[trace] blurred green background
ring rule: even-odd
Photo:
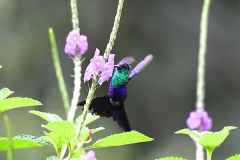
[[[196,81],[198,54],[200,16],[203,1],[177,0],[133,0],[129,1],[125,0],[119,32],[112,53],[116,54],[116,62],[127,56],[134,56],[137,62],[141,61],[147,54],[153,54],[155,58],[153,62],[130,82],[128,86],[129,92],[125,105],[132,128],[156,139],[152,142],[112,148],[96,149],[96,153],[99,160],[130,160],[134,159],[143,160],[149,160],[161,157],[172,156],[180,156],[190,160],[195,158],[195,146],[189,137],[182,135],[174,135],[175,131],[186,127],[185,121],[190,111],[195,109]],[[72,98],[73,80],[73,62],[63,51],[65,42],[65,38],[72,27],[69,0],[0,0],[0,63],[3,67],[0,71],[0,88],[7,87],[16,93],[12,96],[29,97],[39,100],[44,105],[40,107],[25,108],[8,111],[0,115],[0,135],[5,136],[5,127],[2,117],[5,113],[10,117],[15,135],[24,133],[39,136],[43,136],[43,128],[39,125],[47,123],[39,118],[27,112],[33,109],[45,112],[55,113],[65,118],[65,115],[52,61],[48,32],[49,26],[54,29],[57,40],[61,63],[69,94]],[[240,26],[240,0],[224,0],[220,1],[212,0],[209,21],[206,74],[206,108],[213,119],[213,131],[221,130],[226,125],[240,126],[239,114],[240,110],[240,36],[239,32]],[[84,56],[86,59],[83,64],[84,71],[97,47],[103,53],[109,38],[117,6],[117,0],[79,0],[78,5],[81,33],[88,36],[89,50]],[[223,144],[214,152],[213,159],[223,159],[240,152],[240,129],[233,131]],[[52,147],[16,150],[16,160],[28,159],[41,160],[55,153]],[[103,118],[89,127],[103,126],[107,129],[93,136],[93,141],[111,134],[123,132],[112,119]],[[97,91],[96,96],[107,94],[108,83],[104,83]],[[80,100],[86,98],[86,89],[88,84],[83,84]],[[0,160],[6,160],[6,152],[0,152]],[[82,112],[79,108],[77,115]]]

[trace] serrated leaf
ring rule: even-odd
[[[54,132],[50,132],[52,133],[46,134],[46,136],[42,136],[41,138],[52,143],[53,145],[53,146],[58,154],[59,155],[64,147],[67,145],[67,141],[64,139],[58,134]]]
[[[45,126],[44,127],[49,130],[52,131],[52,132],[57,134],[61,137],[66,141],[70,141],[71,139],[75,138],[76,134],[75,130],[75,126],[70,122],[66,121],[57,121],[55,122],[51,122],[49,123]]]
[[[91,123],[100,118],[101,117],[97,115],[93,115],[90,113],[88,113],[86,117],[86,119],[83,125],[85,126]],[[82,118],[81,120],[82,116],[81,114],[76,120],[76,126],[79,126],[81,122]]]
[[[132,131],[130,132],[126,132],[118,134],[116,134],[106,137],[95,142],[93,145],[86,148],[84,148],[84,150],[88,149],[97,148],[109,147],[116,146],[120,146],[125,145],[138,143],[152,141],[153,139],[143,134],[136,131]]]
[[[30,98],[25,98],[17,97],[13,97],[15,98],[11,98],[5,99],[0,101],[0,113],[4,111],[5,111],[16,108],[31,106],[36,106],[43,105],[38,101],[34,100]]]
[[[164,158],[156,159],[157,160],[187,160],[187,159],[176,157],[168,157]]]
[[[100,118],[101,117],[97,115],[93,115],[90,113],[88,113],[86,119],[84,123],[85,126],[91,123]]]
[[[236,154],[236,155],[230,157],[225,160],[240,160],[240,154]]]
[[[190,130],[186,128],[187,129],[182,129],[174,133],[179,134],[186,134],[190,136],[194,141],[199,142],[200,137],[202,136],[199,134],[202,134],[198,132],[193,130]]]
[[[200,133],[199,135],[196,131],[187,129],[186,127],[185,129],[181,129],[181,130],[174,132],[177,134],[185,134],[193,136],[197,138],[200,138]]]
[[[208,132],[206,131],[202,132],[192,131],[188,129],[183,129],[179,131],[178,131],[174,133],[181,134],[185,134],[189,135],[192,139],[202,145],[206,150],[211,151],[211,152],[223,142],[229,134],[229,131],[238,128],[233,126],[227,126],[229,127],[225,127],[219,132]]]
[[[237,127],[233,126],[227,126],[223,128],[220,132],[233,130],[233,129],[237,129]]]
[[[16,136],[12,138],[12,140],[13,148],[16,149],[26,148],[39,147],[53,145],[50,143],[49,142],[37,137],[29,135],[18,135],[20,136]],[[0,150],[7,150],[8,148],[8,139],[6,138],[0,138]]]
[[[11,91],[7,88],[4,88],[0,90],[0,100],[2,100],[6,98],[15,92]]]
[[[201,136],[199,143],[207,150],[213,151],[216,147],[220,146],[221,142],[222,144],[223,142],[229,134],[229,131],[237,128],[238,127],[230,126],[226,126],[228,127],[224,127],[220,132],[206,132],[203,134]]]
[[[205,133],[200,139],[200,142],[199,143],[207,150],[211,151],[213,150],[221,144],[226,138],[229,134],[229,132],[222,132],[224,133],[218,132],[214,132],[216,133],[210,132]]]
[[[18,139],[16,138],[20,139],[24,139],[33,141],[43,145],[47,145],[51,146],[52,144],[50,142],[38,137],[30,135],[24,134],[20,134],[22,135],[18,135],[14,137],[14,138]]]
[[[55,114],[54,114],[43,112],[31,110],[31,111],[28,112],[35,115],[36,115],[42,118],[48,122],[63,121],[61,117]]]
[[[47,159],[45,160],[60,160],[57,156],[51,155],[53,156],[47,157]]]

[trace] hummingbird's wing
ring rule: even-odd
[[[95,114],[100,116],[110,118],[108,117],[113,117],[113,120],[117,122],[120,127],[125,131],[131,131],[131,129],[128,120],[125,110],[123,102],[122,102],[115,104],[111,103],[109,96],[110,95],[104,95],[106,96],[97,97],[93,98],[91,103],[89,109],[92,114]],[[78,106],[84,106],[86,102],[85,100],[78,103]]]
[[[114,109],[112,106],[112,104],[110,102],[109,95],[106,95],[102,96],[93,98],[91,103],[89,109],[92,114],[94,114],[98,115],[102,117],[106,117],[108,118],[112,116]],[[85,100],[80,102],[79,101],[78,106],[84,106],[86,102]]]
[[[153,57],[154,56],[150,54],[143,59],[145,60],[143,60],[139,63],[137,65],[133,70],[131,70],[129,78],[129,80],[135,75],[141,71],[143,69],[152,61]]]
[[[134,57],[126,57],[122,59],[118,64],[120,66],[126,63],[128,64],[131,69],[131,64],[135,61]]]
[[[125,111],[125,110],[123,102],[120,107],[114,111],[112,116],[114,121],[116,121],[119,125],[124,131],[131,131],[130,125]]]

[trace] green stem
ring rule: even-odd
[[[7,135],[8,139],[8,147],[7,154],[8,160],[14,160],[15,158],[13,146],[12,139],[11,140],[12,136],[12,129],[11,125],[10,120],[7,115],[4,115],[3,119],[4,119],[6,126]]]
[[[63,76],[61,67],[59,59],[57,46],[54,33],[52,28],[49,28],[49,35],[51,46],[53,60],[55,69],[56,75],[58,82],[62,98],[64,106],[64,107],[66,114],[70,111],[69,110],[70,104],[68,95],[65,83]]]
[[[197,110],[204,110],[204,106],[205,88],[205,64],[206,54],[207,38],[208,20],[209,11],[210,5],[211,0],[204,0],[204,4],[203,5],[201,18],[200,35],[200,41],[198,63],[198,68],[197,87],[197,99],[196,106]]]
[[[82,115],[81,123],[79,129],[80,132],[86,119],[89,108],[89,107],[94,96],[94,93],[97,87],[98,83],[98,78],[95,79],[97,80],[93,80],[92,83],[90,90],[89,90],[85,105],[84,104],[84,109]]]
[[[68,121],[71,122],[73,121],[75,114],[75,112],[77,108],[78,98],[80,97],[81,83],[81,56],[78,52],[78,55],[77,53],[73,59],[74,65],[74,85],[73,98],[72,98],[70,110],[68,116]]]
[[[105,58],[107,59],[111,51],[114,44],[115,38],[116,40],[117,32],[118,30],[121,17],[122,10],[123,6],[124,0],[119,0],[118,6],[117,8],[117,12],[115,18],[114,24],[111,32],[109,41],[105,50],[104,57]],[[86,100],[86,104],[84,106],[84,110],[83,110],[81,123],[79,128],[79,132],[80,132],[86,119],[86,118],[90,104],[93,98],[95,90],[96,90],[98,84],[98,80],[99,76],[97,76],[96,80],[93,81]],[[79,147],[81,147],[80,145]]]
[[[211,1],[209,0],[204,0],[201,17],[200,31],[199,50],[198,64],[197,87],[197,95],[196,106],[196,110],[204,110],[204,106],[205,90],[205,69],[206,53],[207,39],[208,21],[210,5]],[[204,152],[203,147],[199,144],[196,143],[196,160],[204,160]],[[209,158],[209,154],[208,152],[208,156]],[[200,131],[202,130],[200,129],[199,129]],[[211,159],[211,154],[210,157]]]
[[[77,1],[75,0],[71,0],[70,4],[71,6],[72,20],[73,30],[79,30],[80,31],[79,25],[78,14],[77,5]]]
[[[207,160],[211,160],[212,155],[213,151],[211,150],[212,151],[207,150]]]
[[[74,85],[73,98],[72,98],[70,110],[68,114],[68,118],[67,118],[69,122],[72,122],[74,118],[77,107],[78,99],[80,97],[81,83],[81,56],[78,50],[77,52],[73,58],[74,66]],[[77,5],[77,1],[75,0],[71,0],[70,3],[71,7],[72,19],[73,30],[79,30],[80,32],[78,16]]]
[[[118,6],[117,8],[117,12],[116,14],[114,23],[111,34],[110,33],[110,38],[104,53],[104,58],[107,59],[111,51],[113,46],[114,46],[114,42],[116,38],[118,29],[119,27],[120,20],[121,18],[122,10],[124,2],[124,0],[119,0]]]

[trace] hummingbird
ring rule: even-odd
[[[148,55],[133,69],[131,71],[131,64],[136,60],[132,57],[127,57],[123,59],[116,65],[114,65],[115,70],[110,82],[109,88],[108,95],[101,96],[93,98],[90,105],[89,110],[92,114],[98,115],[101,117],[113,117],[113,120],[117,122],[120,127],[125,131],[131,131],[131,129],[127,116],[125,109],[124,102],[126,100],[127,96],[127,85],[128,83],[131,79],[151,62],[153,58],[153,55]],[[78,106],[84,106],[86,102],[85,100],[78,103]]]

